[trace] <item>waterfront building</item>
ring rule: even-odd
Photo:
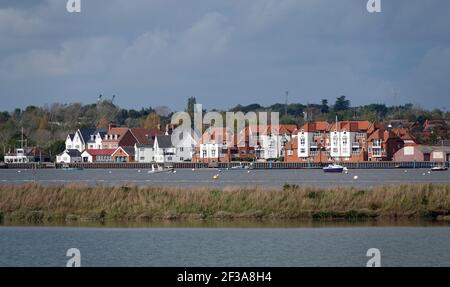
[[[134,147],[123,147],[121,146],[117,148],[111,155],[112,162],[121,163],[128,163],[135,162],[135,152]]]
[[[285,145],[290,141],[297,130],[297,125],[253,125],[244,129],[244,134],[250,138],[247,142],[256,143],[255,149],[255,155],[256,159],[268,160],[271,159],[277,159],[284,156],[285,149]]]
[[[406,146],[399,150],[394,154],[394,160],[400,162],[415,161],[420,162],[424,161],[427,162],[435,162],[450,161],[450,145],[438,146],[416,145],[414,146]]]
[[[68,149],[66,150],[60,154],[57,155],[56,160],[57,163],[78,163],[82,162],[81,152],[77,149]]]
[[[23,148],[17,148],[14,153],[7,153],[4,157],[4,162],[7,163],[27,163],[42,162],[46,162],[50,161],[50,158],[47,153],[39,148],[35,147],[25,147]]]
[[[97,163],[112,162],[112,154],[116,151],[113,149],[87,149],[81,154],[82,160],[82,162],[87,163]]]
[[[307,122],[297,131],[297,135],[286,145],[284,158],[286,162],[315,162],[315,163],[336,161],[340,162],[345,161],[353,162],[372,161],[390,161],[398,150],[404,147],[404,140],[394,132],[382,124],[363,121],[342,121],[331,124],[326,122]]]

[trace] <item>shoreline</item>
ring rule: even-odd
[[[0,222],[8,222],[42,224],[48,223],[119,222],[145,223],[158,222],[194,222],[215,221],[219,222],[260,221],[278,221],[317,222],[336,221],[355,222],[359,221],[372,222],[382,221],[393,222],[398,220],[414,222],[418,220],[450,222],[450,184],[424,184],[385,186],[366,188],[349,187],[321,188],[303,187],[285,184],[283,188],[245,188],[233,187],[215,188],[211,187],[191,188],[157,187],[127,185],[115,186],[89,186],[78,184],[47,186],[36,184],[22,184],[20,185],[0,185]]]

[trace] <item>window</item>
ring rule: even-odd
[[[305,139],[306,138],[302,137],[300,139],[300,145],[305,145]]]
[[[140,159],[141,161],[145,160],[145,157],[141,156]]]
[[[212,149],[214,150],[211,150],[211,154],[213,158],[214,157],[216,156],[216,150]]]
[[[184,150],[183,146],[182,148],[181,146],[179,149],[180,152],[183,152]]]
[[[182,157],[180,157],[180,161],[184,161],[184,158]]]
[[[339,136],[335,135],[333,137],[333,145],[336,146],[338,145],[338,137]]]
[[[306,149],[305,148],[301,148],[300,151],[300,153],[305,153],[306,151]]]
[[[205,150],[203,150],[202,154],[205,159],[207,156],[207,151]]]
[[[342,141],[343,139],[343,145],[347,145],[348,143],[348,137],[347,136],[343,136]]]
[[[293,151],[292,150],[288,150],[288,155],[291,156],[293,155]]]

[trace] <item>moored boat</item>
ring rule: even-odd
[[[431,168],[431,171],[446,171],[449,169],[445,166],[443,165],[441,166],[435,166]]]
[[[347,168],[343,166],[336,164],[331,164],[326,167],[323,168],[323,171],[327,173],[341,173],[348,170],[347,169]]]

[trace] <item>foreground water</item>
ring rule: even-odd
[[[0,266],[65,266],[68,259],[65,252],[70,248],[78,248],[81,253],[81,266],[178,266],[182,267],[203,266],[365,266],[368,259],[365,254],[369,248],[380,248],[382,266],[450,266],[450,228],[440,227],[362,227],[282,228],[116,228],[0,227]]]
[[[350,170],[349,174],[326,174],[319,170],[225,170],[220,172],[216,169],[194,170],[179,170],[175,173],[166,173],[152,174],[147,170],[118,169],[106,170],[61,170],[49,169],[47,170],[0,170],[0,184],[36,182],[47,184],[81,183],[90,184],[110,184],[114,185],[121,184],[152,185],[187,187],[204,186],[231,186],[252,187],[256,186],[269,187],[280,187],[287,183],[292,184],[327,187],[339,185],[344,186],[368,186],[392,184],[429,183],[450,183],[450,172],[437,172],[431,173],[427,170],[418,169],[414,170],[397,169],[385,170]],[[219,180],[213,180],[213,175],[220,173]],[[353,178],[357,176],[357,181]]]

